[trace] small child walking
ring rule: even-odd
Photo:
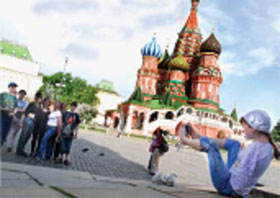
[[[179,129],[181,143],[189,146],[197,150],[207,152],[212,182],[218,192],[224,195],[236,197],[246,197],[257,183],[268,167],[273,157],[273,149],[274,151],[274,157],[279,159],[279,152],[277,149],[270,136],[271,120],[269,116],[265,111],[259,110],[255,110],[249,112],[242,117],[240,121],[243,127],[246,139],[248,140],[252,140],[252,144],[251,144],[243,150],[241,150],[241,145],[238,141],[226,138],[227,139],[216,139],[205,137],[199,134],[197,128],[191,123],[187,123],[186,125],[182,125]],[[219,150],[221,148],[228,150],[228,159],[227,164],[224,163]],[[187,125],[190,131],[185,131]]]

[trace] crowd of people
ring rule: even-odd
[[[72,101],[69,112],[67,109],[68,104],[57,101],[51,101],[51,99],[47,97],[43,98],[42,92],[35,93],[34,101],[28,104],[24,99],[27,93],[24,89],[17,92],[18,85],[12,81],[8,86],[8,91],[0,94],[0,111],[1,127],[0,125],[1,143],[0,148],[2,149],[4,144],[6,144],[7,152],[12,152],[15,146],[16,154],[25,157],[34,157],[37,161],[53,159],[55,163],[64,163],[65,165],[69,165],[71,148],[73,139],[76,139],[78,135],[78,131],[80,120],[79,116],[75,111],[77,107],[77,103]],[[30,153],[26,153],[26,146],[29,140],[31,141]],[[19,136],[17,142],[15,142],[17,135]]]

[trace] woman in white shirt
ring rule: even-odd
[[[52,147],[51,138],[57,130],[58,133],[61,133],[62,125],[62,115],[60,109],[60,102],[56,101],[54,105],[54,109],[53,112],[51,112],[48,118],[47,127],[48,125],[47,130],[42,140],[39,150],[37,154],[37,158],[38,160],[42,159],[44,154],[45,154],[45,159],[50,159],[52,154]]]

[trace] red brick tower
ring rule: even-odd
[[[219,67],[217,63],[218,56],[221,52],[221,46],[213,32],[208,39],[201,44],[200,52],[201,52],[200,62],[199,65],[193,73],[192,76],[192,83],[191,98],[190,102],[197,108],[208,109],[217,111],[219,108],[219,88],[222,81],[222,75]]]
[[[152,41],[148,43],[142,48],[141,52],[143,56],[143,60],[141,68],[138,71],[138,78],[136,84],[136,88],[139,86],[144,97],[144,100],[152,99],[157,93],[158,72],[158,67],[159,59],[161,58],[162,54],[161,49],[157,42],[155,37],[153,37]]]

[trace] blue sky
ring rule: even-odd
[[[28,46],[34,59],[40,63],[42,72],[48,74],[63,70],[64,57],[69,57],[67,71],[86,79],[94,85],[102,79],[110,80],[114,82],[117,91],[123,96],[127,98],[134,89],[137,71],[141,64],[142,58],[140,52],[141,47],[152,38],[153,32],[157,32],[157,39],[163,50],[168,43],[170,52],[173,51],[175,41],[190,12],[190,0],[82,0],[62,0],[58,1],[40,0],[27,0],[23,1],[11,0],[0,6],[0,37],[20,43]],[[267,110],[275,122],[280,119],[280,110],[279,106],[280,90],[279,86],[280,72],[278,49],[280,41],[280,0],[272,0],[268,1],[262,0],[236,0],[232,1],[226,0],[201,0],[198,10],[199,24],[205,40],[210,34],[212,29],[215,25],[215,33],[223,48],[219,61],[224,78],[220,93],[221,105],[229,114],[235,105],[240,116],[252,109],[258,108]]]

